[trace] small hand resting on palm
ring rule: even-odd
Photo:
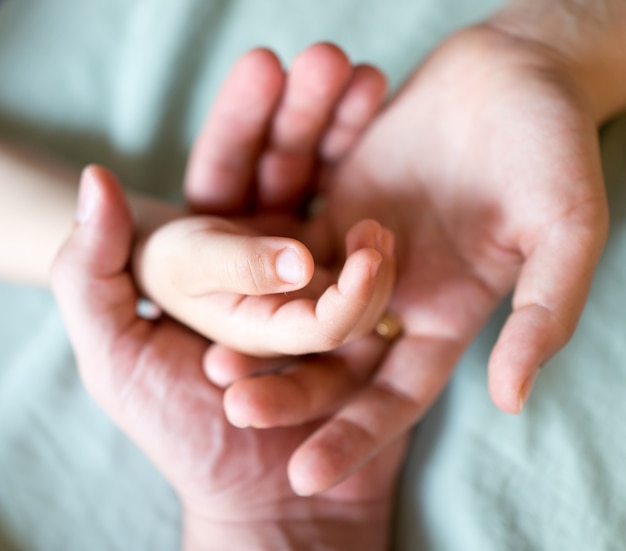
[[[142,292],[170,315],[205,336],[230,348],[258,356],[319,352],[332,349],[371,330],[386,307],[394,282],[393,235],[373,219],[355,221],[339,244],[330,248],[328,236],[308,225],[302,213],[307,199],[320,189],[325,174],[343,157],[377,110],[384,96],[385,78],[370,66],[352,66],[340,49],[328,44],[316,44],[299,55],[286,76],[274,54],[261,48],[245,55],[232,70],[196,143],[187,175],[187,195],[195,213],[167,211],[165,216],[145,217],[134,256],[134,274]]]

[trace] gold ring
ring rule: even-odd
[[[381,317],[378,321],[374,329],[375,333],[387,341],[391,342],[397,339],[402,334],[403,330],[401,323],[396,316],[387,311]]]

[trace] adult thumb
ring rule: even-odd
[[[117,336],[137,316],[135,311],[137,295],[131,278],[126,269],[130,253],[132,240],[132,217],[121,187],[114,175],[103,167],[89,166],[83,172],[80,184],[76,224],[53,264],[51,276],[52,287],[80,363],[82,353],[93,354],[94,350]]]

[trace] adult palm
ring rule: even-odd
[[[221,408],[222,392],[205,377],[201,363],[211,343],[168,317],[155,321],[139,318],[135,311],[138,295],[127,266],[131,250],[132,222],[120,186],[111,174],[100,168],[88,168],[81,185],[81,219],[56,260],[52,278],[54,290],[65,320],[85,386],[108,414],[140,446],[176,489],[184,506],[189,547],[200,537],[209,548],[246,549],[268,537],[273,550],[312,535],[330,545],[347,538],[363,538],[363,548],[383,549],[387,542],[391,497],[403,450],[398,446],[353,479],[323,497],[309,499],[296,496],[290,488],[285,469],[291,452],[315,429],[312,425],[261,432],[236,428],[226,421]]]
[[[444,387],[459,357],[501,300],[514,289],[513,310],[488,361],[491,397],[504,412],[520,412],[540,365],[566,343],[575,329],[607,231],[607,211],[596,137],[596,124],[589,103],[574,79],[564,58],[543,46],[515,38],[486,25],[462,31],[444,43],[419,69],[375,122],[335,176],[326,213],[338,240],[356,219],[371,217],[395,231],[399,263],[397,285],[389,308],[402,322],[405,334],[394,343],[372,381],[297,450],[290,464],[290,477],[299,491],[312,493],[327,488],[358,467],[420,418]],[[307,418],[305,400],[293,418]],[[265,415],[263,426],[272,426],[272,419]],[[284,411],[275,416],[284,422]]]

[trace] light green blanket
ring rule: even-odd
[[[265,45],[276,49],[286,62],[307,45],[320,39],[338,42],[356,61],[367,60],[383,66],[395,86],[444,35],[496,8],[500,0],[167,0],[0,0],[0,133],[25,139],[78,163],[99,162],[112,167],[130,187],[177,199],[186,154],[215,92],[235,58],[252,46]],[[536,550],[617,550],[626,548],[626,254],[626,118],[609,125],[603,132],[605,166],[612,208],[612,232],[585,313],[573,342],[544,369],[525,413],[514,419],[497,411],[487,395],[485,364],[505,311],[498,313],[464,358],[446,392],[416,430],[398,501],[397,550],[473,551]],[[146,459],[91,401],[81,387],[59,314],[49,292],[0,283],[0,549],[37,551],[172,550],[179,548],[179,510],[175,495]]]

